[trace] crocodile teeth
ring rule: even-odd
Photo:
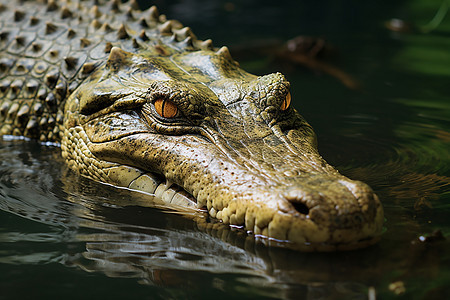
[[[43,108],[42,104],[38,102],[39,103],[35,103],[33,107],[34,114],[38,116],[41,116],[44,109]]]
[[[12,118],[12,116],[16,115],[17,112],[19,108],[19,104],[18,103],[14,103],[14,105],[13,103],[8,111],[7,115],[11,118]]]
[[[20,109],[17,114],[18,119],[22,122],[26,120],[28,116],[29,115],[30,109],[28,105],[23,105]]]
[[[35,117],[34,117],[32,118],[31,118],[28,122],[26,126],[26,130],[30,131],[38,128],[39,127]]]

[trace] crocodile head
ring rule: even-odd
[[[177,51],[161,44],[135,54],[113,47],[106,63],[75,91],[67,102],[62,147],[63,153],[72,168],[87,176],[100,181],[159,195],[168,205],[192,207],[207,210],[210,216],[226,224],[241,226],[267,242],[304,250],[333,250],[359,248],[375,242],[380,237],[383,221],[383,210],[378,198],[366,184],[343,177],[318,154],[315,135],[311,127],[290,104],[289,82],[279,73],[258,77],[245,72],[231,58],[226,47],[216,51]]]

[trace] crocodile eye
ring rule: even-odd
[[[158,98],[154,103],[155,109],[156,111],[161,117],[170,119],[178,116],[178,108],[176,104],[169,100]]]
[[[280,108],[282,111],[286,111],[289,107],[291,103],[291,96],[290,91],[286,96],[282,103]]]

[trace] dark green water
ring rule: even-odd
[[[227,227],[211,232],[200,230],[191,220],[155,209],[111,205],[116,201],[126,201],[132,194],[80,178],[66,170],[59,157],[59,149],[22,141],[0,141],[0,299],[166,299],[203,298],[367,299],[375,293],[377,299],[444,299],[450,296],[450,16],[432,32],[393,33],[385,28],[384,21],[400,16],[418,26],[426,25],[440,8],[440,1],[351,1],[250,1],[178,1],[171,3],[159,0],[160,10],[192,27],[200,39],[212,38],[216,46],[228,44],[244,68],[256,74],[283,71],[291,82],[294,105],[314,127],[319,138],[319,150],[329,162],[349,177],[367,182],[378,194],[385,208],[386,230],[380,243],[370,248],[346,253],[308,254],[282,249],[268,248]],[[349,74],[359,82],[361,89],[347,89],[337,78],[290,63],[274,63],[265,56],[251,52],[253,44],[267,45],[275,39],[286,40],[297,35],[324,36],[339,50],[339,55],[327,63]],[[427,242],[420,240],[439,229],[446,239]]]

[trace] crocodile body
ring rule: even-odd
[[[226,47],[214,48],[210,40],[199,41],[189,28],[158,13],[155,7],[140,12],[134,1],[123,4],[119,1],[23,1],[19,3],[0,0],[0,134],[23,136],[46,142],[60,143],[63,156],[70,168],[91,179],[157,196],[154,201],[181,211],[205,211],[209,216],[226,224],[242,227],[269,243],[304,250],[331,250],[359,248],[376,242],[381,234],[383,219],[383,209],[377,197],[366,184],[343,177],[318,154],[315,135],[311,127],[290,104],[289,82],[279,73],[262,76],[252,75],[239,68]]]

